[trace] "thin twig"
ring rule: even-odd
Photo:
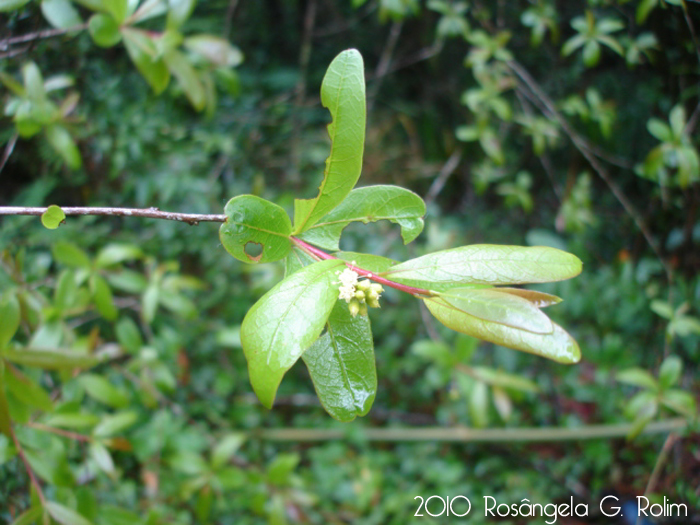
[[[87,27],[87,23],[78,25],[63,29],[51,29],[43,30],[14,37],[7,38],[0,41],[0,50],[7,50],[12,45],[28,42],[36,40],[50,38],[74,32],[85,30]]]
[[[45,507],[46,501],[41,486],[32,469],[24,453],[24,451],[17,438],[13,428],[10,425],[10,433],[19,457],[24,465],[30,479],[31,484],[35,487],[40,501],[43,507]]]
[[[239,0],[230,0],[226,13],[223,34],[224,38],[228,39],[230,35],[232,24],[233,19]]]
[[[440,193],[449,178],[455,171],[461,160],[463,152],[461,148],[455,150],[445,163],[437,176],[431,185],[425,199],[426,206],[430,205]]]
[[[672,279],[672,270],[662,255],[660,247],[647,226],[643,218],[636,208],[618,185],[609,175],[596,156],[592,153],[585,140],[572,128],[568,122],[555,107],[552,101],[544,92],[525,68],[515,61],[509,61],[507,64],[540,101],[544,107],[545,116],[557,121],[579,151],[583,155],[599,176],[607,185],[613,194],[633,220],[658,258],[665,270],[669,283]]]
[[[403,21],[395,21],[392,24],[388,38],[383,50],[373,78],[374,82],[368,92],[368,101],[367,112],[371,113],[377,96],[383,82],[384,77],[388,74],[395,48],[402,30],[403,25]]]
[[[104,216],[136,217],[169,220],[184,222],[192,225],[196,225],[201,222],[226,222],[226,215],[210,214],[199,214],[179,213],[162,211],[157,208],[138,209],[134,208],[87,207],[62,207],[63,212],[68,216],[83,216],[87,215]],[[20,215],[39,216],[46,212],[47,207],[0,207],[0,216],[13,216]]]
[[[39,423],[33,422],[26,422],[25,426],[38,430],[47,432],[78,441],[85,442],[89,442],[93,440],[91,436],[75,433],[64,430]]]
[[[674,433],[670,433],[667,438],[657,458],[656,462],[645,489],[644,496],[646,497],[653,492],[667,458],[672,448],[680,437]],[[641,521],[641,513],[636,522],[636,525],[640,525]]]
[[[609,425],[589,425],[566,428],[557,427],[503,428],[480,429],[465,427],[384,428],[366,428],[361,430],[360,434],[366,441],[399,442],[419,442],[423,441],[440,442],[535,442],[578,441],[596,439],[624,438],[633,428],[633,424],[613,424]],[[268,441],[289,442],[317,442],[343,439],[347,434],[346,430],[338,428],[319,429],[315,428],[278,428],[276,429],[264,429],[251,433],[251,436]],[[643,434],[654,434],[671,432],[681,430],[688,424],[682,417],[654,422],[645,427]]]
[[[16,144],[18,137],[18,133],[15,133],[10,139],[7,144],[4,151],[2,159],[0,161],[0,173],[2,172],[12,153]]]

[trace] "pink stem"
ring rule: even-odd
[[[378,276],[367,270],[355,266],[350,263],[344,261],[349,268],[359,274],[378,283],[410,294],[416,296],[434,296],[435,294],[429,290],[404,285]],[[341,260],[336,257],[325,252],[295,237],[291,237],[292,241],[301,249],[310,255],[323,260]]]

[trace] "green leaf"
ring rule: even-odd
[[[583,49],[583,61],[586,67],[592,67],[596,65],[599,61],[601,52],[600,44],[595,40],[588,40]]]
[[[0,351],[7,346],[15,334],[20,324],[20,308],[19,303],[15,295],[8,295],[3,300],[0,296]]]
[[[76,169],[80,168],[82,164],[82,160],[78,149],[70,134],[66,128],[58,124],[54,124],[46,127],[45,133],[48,141],[51,146],[61,157],[68,167],[72,169]]]
[[[342,261],[326,260],[304,267],[282,281],[264,295],[248,312],[241,326],[241,342],[248,364],[250,379],[254,390],[263,405],[271,409],[279,384],[284,374],[319,336],[338,297],[338,288],[332,284],[336,271],[345,266]]]
[[[16,81],[14,77],[6,73],[7,72],[0,71],[0,82],[10,91],[14,94],[20,97],[26,97],[26,92],[24,86]]]
[[[408,244],[416,238],[423,230],[423,217],[426,213],[425,204],[419,196],[408,190],[399,187],[386,185],[387,186],[373,186],[354,189],[348,195],[337,207],[301,235],[302,239],[315,245],[330,250],[338,250],[340,237],[344,228],[352,222],[361,222],[366,223],[387,220],[400,225],[404,244]]]
[[[101,422],[94,428],[93,433],[94,437],[106,437],[123,432],[127,429],[135,424],[138,419],[138,413],[131,411],[123,411],[102,418]]]
[[[218,442],[212,451],[211,458],[211,464],[214,469],[218,469],[225,466],[246,440],[246,435],[242,433],[230,433]]]
[[[324,78],[321,89],[321,99],[323,106],[329,109],[333,121],[327,126],[331,142],[331,152],[326,162],[323,180],[319,188],[319,194],[315,199],[307,200],[296,199],[294,205],[294,233],[297,234],[307,230],[339,204],[350,192],[355,185],[361,173],[364,145],[366,118],[364,66],[361,54],[355,48],[341,52],[331,63]]]
[[[629,369],[623,370],[617,373],[616,378],[618,382],[652,390],[656,390],[658,386],[657,382],[649,372],[640,368],[631,368]]]
[[[655,313],[661,317],[665,319],[670,320],[674,317],[674,313],[673,309],[670,304],[664,301],[658,300],[653,300],[650,305],[650,309]]]
[[[8,391],[18,400],[32,407],[49,413],[53,408],[53,403],[48,393],[36,383],[16,369],[10,368],[6,368],[5,381]]]
[[[92,427],[99,423],[100,419],[99,417],[93,414],[79,413],[58,413],[50,416],[49,418],[44,421],[47,426],[72,429],[80,429]]]
[[[641,24],[645,21],[649,14],[658,4],[658,0],[641,0],[637,8],[636,15],[636,20],[637,24]]]
[[[456,288],[440,294],[441,298],[447,303],[461,311],[482,320],[505,325],[518,329],[540,334],[551,334],[553,330],[553,325],[550,319],[534,305],[525,299],[509,294],[500,292],[496,289],[484,289]]]
[[[683,368],[683,364],[679,357],[675,356],[668,356],[663,362],[659,370],[659,382],[660,388],[664,390],[676,384],[680,378]]]
[[[482,367],[472,367],[472,371],[477,379],[491,386],[500,388],[532,393],[536,393],[540,390],[536,383],[520,376],[493,369]]]
[[[26,366],[50,369],[60,369],[89,368],[99,363],[99,359],[93,355],[79,354],[70,350],[53,350],[25,348],[19,350],[4,350],[1,355],[9,361]]]
[[[347,304],[342,300],[335,304],[327,323],[325,332],[302,356],[309,372],[318,396],[324,408],[331,416],[340,421],[346,422],[354,420],[357,415],[362,416],[368,413],[376,395],[377,381],[372,334],[369,319],[366,315],[351,316]]]
[[[91,36],[96,45],[107,48],[111,47],[117,44],[122,40],[119,25],[112,16],[99,13],[91,17],[88,24],[88,29]]]
[[[113,18],[117,25],[121,24],[125,19],[127,15],[128,9],[128,4],[127,0],[103,0],[102,4],[105,11]]]
[[[203,110],[206,104],[206,96],[203,84],[201,82],[196,71],[189,62],[186,57],[182,52],[175,50],[171,50],[163,55],[166,66],[177,79],[179,83],[193,107],[198,111]]]
[[[46,502],[44,506],[50,515],[54,520],[62,525],[92,525],[92,523],[74,510],[54,502]]]
[[[578,34],[568,40],[567,41],[562,48],[561,53],[564,56],[568,56],[570,55],[579,48],[584,45],[588,41],[584,35]]]
[[[487,426],[489,421],[489,409],[488,388],[486,384],[478,380],[469,394],[469,411],[472,422],[475,427],[483,428]]]
[[[203,57],[212,64],[221,67],[237,67],[243,60],[243,55],[239,49],[233,46],[225,39],[211,35],[204,34],[189,37],[184,40],[184,46],[189,50]]]
[[[95,261],[95,266],[98,268],[106,268],[127,261],[131,261],[139,259],[143,257],[143,251],[137,245],[121,244],[111,244],[106,246],[98,252]]]
[[[124,39],[124,44],[131,59],[141,74],[146,80],[153,90],[156,95],[161,94],[168,86],[170,79],[170,73],[163,59],[158,54],[154,42],[146,32],[130,28],[122,28],[121,32]]]
[[[108,321],[115,321],[118,316],[118,311],[114,303],[113,295],[110,286],[103,277],[98,274],[93,274],[90,278],[90,289],[92,294],[92,298],[99,313]]]
[[[290,253],[291,245],[290,237],[292,226],[288,215],[280,206],[259,197],[251,195],[242,195],[233,198],[227,203],[224,209],[227,220],[220,228],[220,239],[225,249],[238,260],[251,264],[276,261],[285,257]],[[245,249],[257,245],[263,250],[258,254],[248,253]]]
[[[42,12],[46,20],[54,27],[60,29],[65,29],[77,26],[83,23],[77,11],[69,0],[42,0],[41,5]]]
[[[30,508],[17,517],[10,525],[29,525],[33,524],[38,523],[43,514],[43,508],[36,506]]]
[[[565,364],[577,363],[581,357],[580,350],[575,340],[557,324],[553,323],[553,333],[544,335],[520,330],[503,325],[481,320],[467,314],[453,307],[442,298],[428,298],[423,300],[430,311],[439,321],[452,330],[497,344],[541,356]]]
[[[673,134],[676,138],[680,138],[683,135],[686,121],[685,112],[684,107],[680,104],[675,106],[671,111],[669,118],[669,120]]]
[[[514,288],[501,287],[497,289],[500,292],[515,295],[529,301],[539,308],[542,308],[560,303],[562,299],[553,295],[533,290]]]
[[[110,453],[104,445],[97,441],[93,441],[90,445],[90,455],[100,469],[111,477],[115,477],[116,475],[115,467],[113,459]]]
[[[281,453],[276,456],[267,469],[267,480],[272,484],[278,486],[288,485],[290,476],[299,463],[302,458],[296,453]]]
[[[168,29],[178,29],[190,16],[196,4],[196,0],[168,0],[168,12],[166,25]]]
[[[663,142],[669,142],[673,140],[673,135],[670,128],[667,124],[660,120],[655,118],[651,118],[647,123],[647,128],[650,134],[659,140]]]
[[[661,403],[672,410],[685,416],[693,419],[697,414],[697,409],[695,400],[692,394],[678,389],[670,389],[663,393],[661,399]]]
[[[108,380],[101,376],[94,374],[83,374],[77,380],[79,384],[83,387],[89,396],[98,401],[114,408],[123,408],[129,404],[129,398],[125,393],[111,384]]]
[[[59,241],[54,244],[52,248],[53,258],[59,263],[72,268],[82,268],[87,269],[91,267],[91,262],[87,254],[82,250],[73,244],[63,241]]]
[[[489,285],[534,283],[556,281],[572,278],[582,271],[582,263],[576,256],[554,248],[544,247],[526,247],[499,245],[472,245],[437,252],[401,263],[380,275],[405,284],[421,285],[425,288],[434,289],[441,284],[443,291],[446,285],[454,286],[462,284],[485,284]]]
[[[302,268],[316,262],[316,260],[298,247],[293,246],[289,254],[285,259],[285,278]]]
[[[40,102],[46,99],[43,78],[37,65],[33,62],[29,62],[22,67],[22,74],[25,90],[26,88],[27,97],[34,102]]]
[[[31,1],[32,0],[0,0],[0,12],[7,12],[19,9]]]
[[[42,225],[48,229],[57,229],[60,224],[65,220],[66,216],[62,209],[56,205],[50,205],[45,212],[41,215],[41,219]]]

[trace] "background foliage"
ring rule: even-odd
[[[168,2],[159,15],[124,30],[128,14],[106,10],[96,1],[0,1],[4,153],[0,205],[153,207],[193,213],[220,213],[230,196],[252,192],[291,210],[294,196],[315,195],[327,153],[326,115],[317,94],[326,66],[340,50],[356,46],[365,58],[369,105],[363,184],[398,184],[426,197],[426,230],[416,243],[404,248],[396,224],[349,225],[340,247],[404,260],[430,251],[479,242],[559,246],[585,260],[584,273],[575,280],[537,288],[567,298],[553,314],[580,341],[583,363],[568,368],[455,334],[434,325],[412,299],[387,291],[379,316],[372,312],[379,390],[370,415],[345,425],[332,421],[319,406],[304,367],[294,367],[281,385],[275,409],[264,410],[252,395],[240,346],[239,326],[247,309],[284,274],[281,265],[244,266],[225,254],[213,225],[96,217],[72,218],[52,232],[33,217],[5,217],[1,227],[0,340],[6,396],[17,440],[43,491],[52,518],[59,523],[305,523],[403,523],[416,511],[415,495],[491,495],[503,501],[565,501],[572,494],[595,509],[600,497],[611,492],[625,498],[645,493],[664,436],[530,445],[375,442],[365,439],[364,429],[395,426],[403,438],[419,426],[564,427],[635,421],[639,429],[651,419],[695,415],[700,354],[698,178],[699,52],[694,26],[700,7],[689,1],[465,2],[394,0],[331,2],[321,0]],[[650,493],[698,509],[698,436],[688,431],[674,445]],[[39,503],[14,441],[3,434],[0,438],[0,517],[9,523]],[[326,442],[284,441],[293,427],[341,429],[345,439]],[[19,39],[51,27],[58,28],[51,38]],[[202,38],[218,51],[214,58],[201,50]],[[144,53],[161,66],[144,69]],[[484,515],[476,508],[469,519],[478,524]],[[15,311],[20,329],[9,329]]]

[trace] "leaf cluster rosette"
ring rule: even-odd
[[[243,263],[255,264],[285,260],[285,278],[263,296],[247,313],[241,327],[241,343],[247,360],[251,384],[262,404],[271,409],[283,375],[300,359],[306,364],[324,409],[337,420],[349,421],[368,412],[376,394],[377,380],[370,320],[364,308],[358,316],[352,302],[339,300],[338,275],[347,268],[376,283],[398,289],[421,299],[435,318],[453,330],[491,342],[568,364],[579,362],[581,355],[577,342],[542,312],[542,308],[561,302],[559,297],[540,292],[509,287],[513,285],[559,281],[579,275],[583,265],[576,256],[554,248],[489,245],[473,245],[432,253],[401,263],[378,256],[337,251],[344,228],[352,222],[367,223],[385,219],[399,225],[404,243],[412,242],[422,231],[425,202],[413,192],[396,186],[373,186],[354,189],[362,168],[366,119],[364,68],[360,53],[353,49],[340,53],[330,64],[321,87],[321,103],[331,112],[332,122],[327,126],[332,146],[318,194],[314,199],[295,199],[293,222],[280,206],[250,194],[232,198],[224,208],[227,219],[219,231],[223,247]],[[259,248],[255,255],[251,246]]]

